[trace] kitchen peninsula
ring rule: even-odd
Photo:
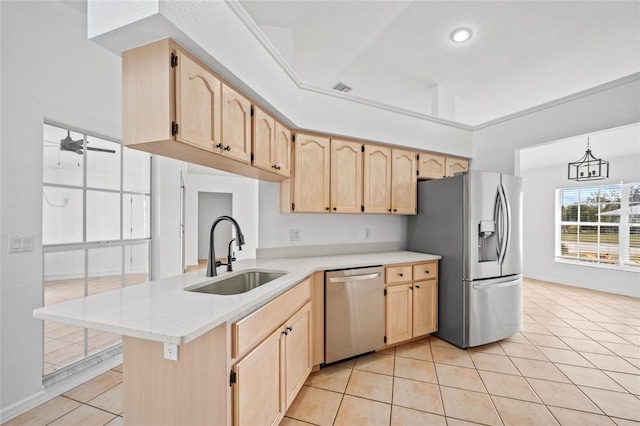
[[[283,259],[245,260],[235,262],[236,272],[219,272],[218,278],[207,278],[203,270],[43,307],[34,311],[34,317],[115,333],[123,334],[125,411],[125,424],[245,424],[257,419],[266,419],[278,423],[311,370],[324,362],[324,271],[378,265],[406,265],[409,269],[428,264],[436,264],[440,256],[403,251]],[[245,272],[255,270],[286,273],[280,277],[247,292],[233,295],[203,294],[184,290],[196,288]],[[177,345],[178,361],[167,359],[164,349]],[[267,399],[264,404],[242,403],[258,397]],[[266,391],[254,383],[276,386]],[[286,354],[295,356],[284,362]]]

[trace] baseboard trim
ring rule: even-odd
[[[57,382],[26,398],[0,410],[0,425],[16,417],[76,387],[121,364],[122,362],[122,354],[119,354]]]

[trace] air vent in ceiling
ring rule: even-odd
[[[332,89],[346,93],[351,91],[352,89],[353,88],[339,81],[332,87]]]

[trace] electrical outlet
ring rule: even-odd
[[[364,231],[364,239],[367,240],[371,238],[371,229],[369,228],[365,228]]]
[[[298,229],[290,229],[289,232],[289,241],[291,242],[296,241],[300,241],[300,230]]]
[[[178,361],[178,344],[168,343],[164,342],[164,358],[169,360]]]

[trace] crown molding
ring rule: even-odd
[[[334,97],[404,115],[410,116],[432,122],[471,131],[478,130],[557,106],[566,103],[634,81],[640,80],[640,72],[636,73],[551,101],[513,113],[476,125],[469,125],[420,113],[403,108],[393,106],[383,103],[349,95],[302,81],[291,67],[246,11],[240,4],[238,0],[227,0],[227,4],[259,42],[297,86],[299,89],[311,91],[325,95]]]
[[[560,105],[613,88],[632,82],[640,80],[640,71],[629,75],[600,85],[578,92],[529,108],[492,120],[486,122],[472,127],[472,130],[478,130],[511,120],[534,113]]]

